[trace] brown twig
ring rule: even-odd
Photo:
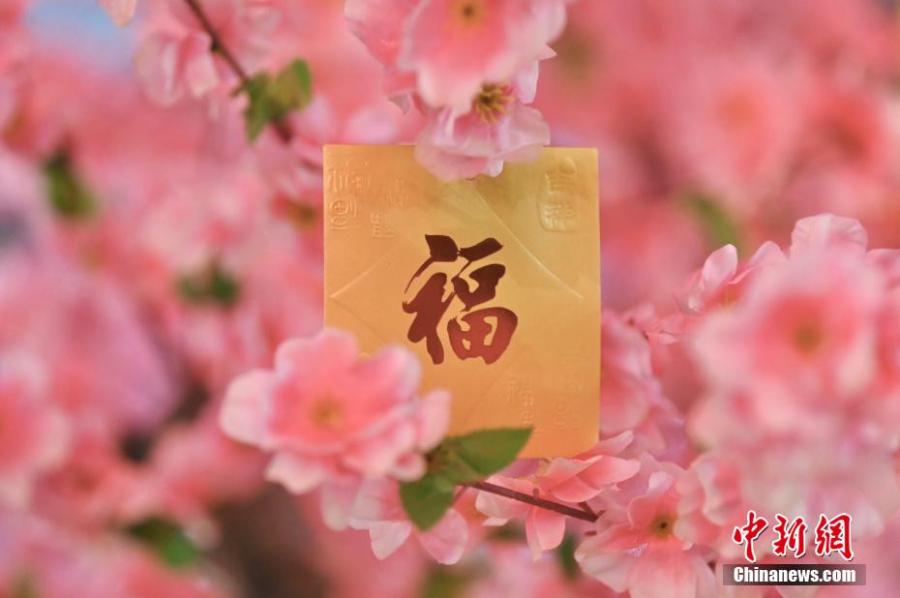
[[[233,53],[224,42],[207,15],[199,0],[185,0],[187,5],[211,40],[211,51],[220,55],[239,80],[241,85],[241,89],[245,89],[251,78]],[[293,132],[288,122],[279,118],[272,123],[277,134],[283,142],[288,143],[293,139]]]
[[[469,484],[467,486],[483,491],[528,504],[574,518],[593,523],[599,518],[599,514],[592,511],[577,508],[567,505],[544,499],[500,486],[489,482],[482,481]]]
[[[586,513],[595,517],[595,519],[600,516],[590,507],[590,505],[585,501],[583,501],[579,503],[579,505]]]
[[[211,22],[198,0],[184,0],[212,41],[212,51],[218,53],[226,62],[238,77],[244,86],[250,79],[247,73],[230,50],[225,44]]]

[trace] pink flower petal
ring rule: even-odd
[[[900,250],[896,249],[877,249],[869,252],[867,258],[870,262],[876,265],[884,274],[886,279],[886,283],[891,289],[900,286]]]
[[[647,538],[645,533],[635,530],[631,524],[625,523],[611,525],[593,538],[599,541],[605,551],[610,552],[626,552],[633,551],[643,548],[647,543]]]
[[[345,0],[344,13],[351,30],[366,46],[376,59],[386,66],[393,64],[397,59],[406,19],[418,2],[414,0]]]
[[[617,592],[625,592],[628,588],[629,580],[636,561],[630,554],[609,549],[606,543],[608,538],[602,534],[586,539],[577,549],[575,555],[576,560],[586,574],[602,582]]]
[[[858,220],[827,214],[822,214],[801,219],[796,224],[792,233],[790,250],[792,256],[811,250],[827,247],[837,247],[850,248],[864,252],[868,243],[868,236],[865,230]]]
[[[392,554],[404,544],[411,534],[414,526],[408,522],[389,522],[380,522],[369,528],[369,533],[372,549],[374,554],[379,560],[383,560]]]
[[[592,460],[584,459],[554,458],[546,469],[540,476],[540,484],[541,488],[551,489],[556,485],[564,482],[579,474],[586,469],[592,464]]]
[[[293,371],[300,378],[307,376],[326,379],[345,370],[356,361],[359,355],[359,348],[353,336],[342,332],[326,329],[313,338],[302,338],[289,340],[279,346],[275,356],[275,370],[280,371]]]
[[[282,484],[291,492],[297,494],[303,494],[314,489],[323,483],[328,476],[329,470],[318,462],[304,459],[288,453],[277,453],[268,466],[265,473],[267,479]]]
[[[155,34],[146,39],[140,46],[135,55],[135,65],[137,74],[148,96],[155,101],[163,105],[170,105],[179,99],[183,91],[178,79],[180,65],[179,40],[173,36],[165,34]]]
[[[425,473],[427,469],[427,464],[423,455],[416,453],[408,453],[398,458],[391,468],[389,473],[391,477],[401,481],[412,481],[421,478]]]
[[[704,565],[705,573],[693,561],[700,561],[699,557],[689,555],[683,552],[660,551],[645,556],[637,561],[631,574],[630,593],[633,598],[655,598],[662,596],[676,598],[711,598],[715,595],[707,594],[705,597],[698,593],[698,589],[701,585],[698,572],[707,577],[712,577],[712,570]],[[704,583],[702,587],[710,589],[710,583]]]
[[[765,241],[757,250],[744,265],[739,273],[734,278],[732,282],[737,283],[741,281],[749,275],[758,270],[783,263],[787,259],[784,253],[778,245],[770,241]]]
[[[697,281],[689,292],[685,300],[687,308],[692,311],[700,311],[712,297],[716,295],[724,285],[728,283],[734,276],[737,270],[738,262],[737,250],[734,245],[728,244],[713,252],[705,261]]]
[[[549,510],[538,508],[532,508],[526,521],[526,533],[528,544],[531,550],[534,560],[538,560],[543,551],[555,549],[562,542],[566,528],[564,516]]]
[[[429,451],[440,443],[446,434],[449,426],[451,395],[445,391],[433,391],[423,396],[422,401],[418,435],[418,448],[424,452]]]
[[[408,401],[414,394],[421,380],[421,367],[415,355],[408,350],[397,346],[384,348],[371,358],[357,363],[350,370],[346,383],[360,391],[381,397],[382,401],[400,403]]]
[[[270,373],[264,370],[253,370],[239,377],[231,383],[226,392],[219,416],[220,425],[227,435],[236,440],[247,443],[259,445],[264,438],[266,422],[269,411],[268,403],[272,384],[272,377]]]
[[[478,511],[494,519],[503,520],[519,519],[526,517],[531,507],[524,503],[499,496],[492,493],[480,491],[476,498],[475,506]],[[495,476],[488,481],[505,487],[509,487],[519,491],[530,493],[532,485],[527,482]]]
[[[343,460],[344,465],[358,473],[370,476],[378,476],[385,475],[403,455],[414,448],[416,439],[414,426],[406,421],[402,421],[390,428],[359,442],[354,446],[346,451]]]
[[[35,447],[36,451],[34,465],[42,469],[48,469],[60,464],[66,455],[70,446],[71,432],[68,421],[63,413],[49,406],[44,408],[47,412],[42,421],[38,422],[41,428],[39,434],[43,440]]]
[[[591,485],[597,488],[601,488],[607,485],[613,484],[627,480],[636,475],[640,468],[640,463],[636,460],[607,456],[603,456],[581,474],[581,478],[585,480]]]
[[[572,503],[578,503],[592,499],[602,490],[602,486],[595,486],[588,483],[583,479],[579,477],[575,477],[555,485],[549,492],[556,500]]]
[[[320,497],[320,504],[324,522],[331,530],[343,530],[349,526],[353,513],[353,509],[362,487],[362,479],[347,476],[337,477],[332,476],[322,486]]]
[[[199,98],[205,95],[217,87],[220,81],[213,56],[210,50],[211,44],[209,36],[204,33],[196,32],[186,37],[181,43],[182,74],[186,87],[193,97]]]
[[[28,475],[22,473],[4,474],[0,488],[0,505],[6,506],[16,509],[22,509],[27,507],[31,496],[31,480]]]
[[[137,4],[137,0],[98,0],[101,5],[106,11],[117,26],[122,27],[128,24],[132,19],[135,13]]]
[[[418,534],[419,540],[424,549],[438,562],[445,565],[455,564],[462,556],[468,541],[468,525],[463,517],[455,509],[449,509],[439,523],[426,532]]]
[[[634,434],[632,430],[626,430],[621,433],[606,439],[599,441],[590,452],[590,454],[617,455],[627,448],[633,442]]]

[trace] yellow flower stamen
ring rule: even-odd
[[[797,327],[794,331],[794,341],[795,345],[800,352],[806,354],[811,354],[816,352],[819,347],[823,344],[824,336],[820,326],[812,322],[807,322]]]
[[[452,6],[452,12],[459,24],[469,27],[474,26],[482,22],[485,17],[486,9],[484,0],[457,0]]]
[[[667,514],[661,514],[654,519],[650,526],[650,533],[659,538],[664,539],[669,537],[673,534],[674,522],[674,517]]]
[[[327,430],[336,430],[343,424],[345,417],[344,411],[342,405],[337,401],[330,397],[324,397],[314,402],[310,411],[310,420],[318,427]]]
[[[494,124],[505,115],[512,100],[512,91],[509,86],[490,83],[483,85],[482,89],[473,101],[473,108],[481,120],[489,124]]]

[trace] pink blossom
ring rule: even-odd
[[[549,129],[537,110],[524,106],[533,99],[537,80],[538,68],[536,63],[529,67],[509,85],[486,83],[475,97],[468,112],[459,116],[448,108],[429,111],[429,120],[418,139],[416,147],[417,160],[443,179],[469,178],[481,173],[495,176],[501,172],[505,161],[529,161],[537,158],[540,148],[550,142]]]
[[[554,55],[546,44],[559,34],[565,21],[565,0],[496,1],[424,0],[417,3],[403,0],[397,2],[350,1],[345,9],[352,28],[375,56],[385,65],[389,92],[404,109],[414,102],[427,116],[428,122],[419,135],[416,148],[416,159],[442,179],[468,178],[480,174],[495,176],[501,172],[505,161],[528,161],[536,158],[540,147],[549,143],[549,129],[537,111],[524,105],[533,102],[538,74],[538,61]],[[395,18],[384,18],[388,10]]]
[[[305,523],[309,527],[315,549],[308,554],[317,572],[329,580],[329,593],[337,598],[352,598],[356,596],[411,596],[421,589],[423,567],[433,566],[434,560],[422,547],[418,541],[405,543],[388,558],[380,559],[374,555],[369,534],[353,532],[336,532],[326,526],[318,515],[318,506],[305,495],[296,498]],[[293,542],[309,546],[308,538],[298,539],[292,530],[285,530],[284,535],[290,537]],[[306,580],[299,580],[300,587],[305,587]]]
[[[214,527],[207,511],[209,506],[245,498],[257,491],[262,482],[262,461],[259,454],[226,438],[208,410],[195,425],[171,426],[156,442],[149,461],[135,478],[128,495],[120,499],[120,516],[128,521],[136,521],[163,513],[191,529],[205,530]]]
[[[178,36],[167,34],[158,34],[148,38],[141,47],[135,59],[138,72],[148,94],[153,100],[163,104],[172,104],[186,95],[197,98],[207,95],[219,86],[221,82],[220,75],[214,59],[210,52],[210,40],[204,33],[194,32]]]
[[[790,251],[792,257],[801,255],[803,253],[826,249],[845,249],[850,252],[865,253],[868,243],[868,234],[859,221],[830,214],[822,214],[801,219],[797,221],[792,232]]]
[[[5,2],[2,8],[0,8],[0,26],[12,26],[18,23],[31,0],[11,0]]]
[[[350,0],[345,9],[354,30],[368,46],[375,56],[391,70],[404,71],[415,74],[416,90],[428,106],[449,108],[452,116],[468,112],[472,101],[484,84],[511,81],[517,72],[547,53],[549,42],[559,35],[565,22],[565,0],[499,0],[490,2],[483,0],[405,0],[372,2],[365,0]]]
[[[885,520],[900,503],[900,484],[893,464],[896,435],[891,429],[897,420],[892,362],[883,352],[886,340],[897,337],[885,268],[879,262],[883,253],[870,257],[866,252],[866,233],[856,221],[823,215],[800,220],[794,230],[789,258],[769,266],[749,282],[742,298],[728,309],[712,313],[689,335],[707,390],[706,396],[690,413],[690,432],[697,441],[734,463],[740,473],[741,489],[749,504],[775,512],[812,517],[830,509],[852,512],[860,535],[878,534]]]
[[[299,54],[308,61],[314,74],[315,84],[314,102],[324,100],[325,110],[316,110],[321,118],[304,118],[306,110],[298,114],[305,125],[296,132],[305,136],[308,126],[314,135],[327,132],[327,142],[376,142],[368,136],[369,131],[382,134],[404,120],[411,125],[394,133],[392,140],[407,139],[410,133],[418,129],[415,119],[403,114],[411,107],[411,92],[415,86],[414,75],[395,73],[397,81],[392,81],[392,71],[387,65],[394,64],[402,29],[415,0],[405,3],[392,0],[351,0],[340,4],[306,3],[289,4],[294,10],[286,9],[277,58],[283,63]],[[364,115],[374,113],[381,115],[377,120],[367,120]],[[390,100],[405,106],[399,113]],[[376,60],[386,66],[379,69]],[[362,126],[350,127],[352,122]],[[350,79],[355,85],[346,85]]]
[[[652,598],[663,595],[689,598],[696,597],[711,597],[716,595],[716,582],[703,549],[680,537],[678,531],[680,494],[676,484],[683,471],[675,466],[663,465],[646,460],[644,465],[648,467],[644,485],[637,496],[628,499],[623,492],[623,502],[617,507],[613,498],[610,507],[597,523],[597,535],[588,538],[576,550],[576,559],[586,573],[598,579],[617,592],[628,591],[634,598]]]
[[[716,548],[719,553],[736,559],[740,557],[740,547],[733,542],[731,535],[733,528],[742,522],[749,507],[743,499],[741,471],[737,463],[714,452],[708,452],[700,455],[692,462],[686,473],[677,480],[677,489],[681,497],[678,506],[677,535],[694,543]]]
[[[601,392],[603,407],[600,423],[601,435],[612,436],[631,430],[635,436],[634,449],[655,454],[680,450],[677,445],[681,437],[681,418],[672,402],[664,395],[661,383],[653,369],[651,347],[647,337],[638,327],[630,325],[622,316],[610,310],[605,310],[602,319],[601,342],[603,349],[601,357]]]
[[[631,195],[624,196],[601,193],[600,200],[604,218],[602,249],[603,260],[602,277],[604,307],[614,307],[621,311],[642,303],[650,303],[662,310],[670,309],[674,289],[678,289],[705,258],[709,250],[697,232],[695,222],[686,211],[658,196],[652,196],[639,202],[629,200]],[[598,155],[600,160],[600,172],[604,171],[603,162],[609,158],[600,151]],[[660,238],[669,239],[666,243],[659,243]],[[680,248],[677,252],[670,251],[673,246]]]
[[[69,429],[67,421],[60,409],[50,401],[47,395],[46,375],[41,366],[34,358],[21,354],[6,354],[0,360],[0,422],[4,431],[0,437],[0,503],[16,507],[25,507],[29,501],[33,484],[40,475],[46,473],[61,463],[66,454]]]
[[[216,598],[231,595],[224,580],[213,572],[199,568],[177,571],[165,566],[151,552],[126,540],[120,535],[105,531],[86,533],[48,522],[33,514],[23,514],[0,511],[0,582],[5,590],[18,590],[21,584],[26,588],[38,588],[42,595],[65,598],[72,596],[75,591],[98,598],[115,598],[123,595],[139,597],[168,596],[175,598]]]
[[[739,53],[704,57],[696,71],[674,71],[668,74],[677,78],[673,83],[673,98],[662,106],[670,125],[663,133],[663,144],[672,154],[671,158],[679,177],[685,177],[685,185],[702,189],[718,198],[733,212],[753,210],[769,190],[786,176],[792,152],[796,150],[799,109],[794,99],[798,94],[798,84],[807,74],[801,66],[789,64],[774,67],[766,57],[752,51],[748,56]],[[741,68],[734,68],[737,61]]]
[[[137,71],[150,97],[161,104],[171,104],[186,96],[197,98],[203,97],[218,89],[233,77],[228,68],[212,51],[212,40],[188,5],[182,0],[167,0],[150,15],[148,31],[135,57]],[[251,69],[263,58],[269,46],[268,37],[277,25],[278,13],[271,0],[204,0],[202,7],[220,38],[242,63],[242,68]]]
[[[131,20],[135,13],[137,5],[137,0],[99,0],[100,4],[107,12],[115,24],[121,27],[127,25]]]
[[[362,359],[355,341],[349,334],[327,330],[314,338],[286,341],[276,352],[274,370],[254,370],[239,377],[229,387],[221,413],[221,423],[227,434],[239,441],[254,445],[274,455],[268,466],[266,477],[283,484],[292,492],[303,493],[323,485],[323,505],[331,521],[338,525],[345,519],[340,513],[352,504],[353,494],[362,476],[390,476],[404,480],[416,479],[425,472],[424,453],[438,444],[445,432],[449,419],[449,395],[441,391],[431,391],[420,400],[415,394],[421,371],[412,354],[400,348],[386,348],[370,359]]]
[[[297,594],[282,586],[282,562],[291,586],[306,570],[334,596],[408,596],[443,581],[465,582],[464,593],[474,596],[798,596],[789,588],[711,588],[743,549],[729,535],[751,507],[772,522],[776,511],[790,518],[852,513],[856,560],[869,564],[869,586],[812,590],[824,596],[892,595],[900,536],[900,137],[896,92],[898,21],[892,3],[874,0],[198,0],[223,44],[213,47],[212,37],[184,0],[96,0],[122,25],[140,10],[136,28],[119,32],[120,45],[67,17],[63,28],[41,1],[0,0],[0,595],[27,590],[31,579],[40,595],[209,597],[232,594]],[[323,233],[331,217],[322,202],[322,144],[418,142],[418,158],[444,179],[497,174],[507,161],[529,160],[551,139],[556,145],[597,147],[603,207],[603,354],[600,430],[616,445],[569,459],[520,461],[491,481],[603,514],[594,525],[468,489],[433,530],[418,532],[403,512],[396,487],[424,470],[423,456],[446,428],[446,400],[419,391],[415,364],[399,349],[365,357],[330,334],[307,341],[288,341],[271,367],[272,353],[287,340],[321,330]],[[293,133],[288,143],[269,126],[251,148],[240,113],[247,98],[231,96],[240,81],[223,56],[226,47],[251,77],[301,58],[311,66],[313,102],[285,118]],[[196,567],[170,570],[123,532],[134,521],[153,516],[177,522],[203,552]],[[183,287],[217,265],[234,286],[234,296],[198,299]],[[579,535],[581,576],[556,561],[566,550],[532,554],[556,545],[562,533]],[[58,209],[71,192],[86,191],[91,207],[84,214]],[[319,497],[265,490],[265,464],[269,477],[300,490],[319,488]],[[116,65],[134,40],[138,80]],[[759,562],[784,562],[770,554],[770,535],[756,545]],[[332,534],[330,527],[352,526],[369,533]],[[481,524],[509,521],[511,535]],[[305,506],[325,507],[323,517],[308,517]],[[366,199],[364,176],[349,182]],[[521,525],[528,541],[509,538]],[[432,565],[460,560],[452,571]]]
[[[364,44],[373,57],[384,65],[384,89],[390,99],[405,111],[411,107],[416,87],[416,76],[414,72],[401,70],[398,60],[409,18],[421,0],[347,0],[344,5],[345,15],[351,30]]]
[[[584,575],[568,575],[559,564],[559,557],[555,554],[545,554],[535,562],[527,547],[515,542],[493,542],[485,546],[491,568],[491,574],[477,578],[466,595],[472,598],[494,598],[498,596],[515,596],[519,598],[538,598],[549,596],[564,598],[591,597],[596,598],[614,598],[620,595],[602,584]]]
[[[842,253],[825,256],[819,253],[792,259],[781,268],[758,280],[738,311],[711,315],[697,334],[697,348],[708,377],[718,384],[727,384],[737,392],[752,392],[760,401],[779,402],[780,410],[762,410],[758,415],[776,425],[775,417],[780,418],[780,425],[794,427],[798,420],[784,409],[790,403],[803,410],[801,397],[813,398],[821,393],[832,393],[838,397],[854,395],[870,383],[874,374],[874,341],[883,286],[877,275],[865,266],[865,262]],[[786,402],[788,392],[795,399]]]
[[[892,165],[898,158],[897,148],[893,142],[896,126],[891,106],[880,98],[832,81],[819,80],[807,91],[805,112],[810,133],[804,136],[796,158],[799,167],[783,193],[789,205],[796,206],[794,214],[801,215],[823,211],[829,211],[865,219],[869,228],[882,227],[884,193],[888,193],[893,181]]]
[[[74,420],[103,420],[112,431],[131,426],[138,428],[151,425],[163,418],[175,397],[164,365],[136,312],[136,307],[119,286],[99,275],[90,276],[77,270],[71,262],[48,254],[42,260],[25,252],[0,259],[0,305],[7,317],[0,321],[0,340],[11,343],[38,356],[45,364],[48,393]]]
[[[531,496],[573,504],[586,503],[597,496],[606,489],[635,475],[640,467],[638,461],[617,457],[632,441],[632,433],[625,432],[616,437],[600,442],[591,450],[574,458],[557,458],[542,464],[534,474],[527,478],[520,479],[503,476],[493,476],[488,480],[493,483]],[[476,509],[489,517],[485,524],[491,526],[503,525],[512,520],[524,520],[527,539],[534,560],[538,559],[544,550],[553,550],[562,542],[566,527],[566,517],[556,512],[509,499],[481,490],[476,501]]]
[[[64,460],[52,471],[43,476],[35,486],[33,494],[33,510],[48,520],[85,530],[98,530],[122,519],[121,515],[124,505],[138,488],[136,468],[120,454],[117,440],[97,422],[80,421],[69,442],[69,450]]]
[[[403,545],[411,535],[415,535],[421,545],[437,562],[447,565],[457,563],[462,556],[468,542],[468,525],[460,513],[451,508],[435,526],[424,532],[418,531],[406,516],[401,505],[396,482],[374,480],[364,483],[353,505],[350,523],[352,529],[368,530],[374,555],[380,559],[385,559]]]
[[[859,586],[842,588],[836,587],[822,587],[817,595],[826,598],[868,598],[872,596],[891,596],[900,583],[900,573],[896,566],[899,557],[897,539],[900,528],[900,518],[894,516],[889,522],[885,533],[874,539],[854,542],[854,563],[866,563],[867,571],[867,581],[865,586]]]
[[[498,1],[470,0],[427,0],[420,3],[411,16],[407,37],[402,45],[398,61],[401,67],[417,72],[419,94],[430,106],[447,106],[457,113],[467,112],[470,101],[485,82],[509,80],[518,71],[547,52],[547,44],[560,34],[565,22],[565,2],[561,0]]]
[[[686,311],[694,313],[701,312],[707,309],[736,302],[749,279],[767,266],[784,261],[785,257],[780,248],[772,242],[765,242],[751,258],[739,266],[737,251],[733,245],[726,245],[712,253],[705,261],[701,270],[694,275],[689,284],[689,288],[682,302]]]

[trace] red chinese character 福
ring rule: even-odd
[[[430,254],[409,280],[406,290],[433,264],[453,264],[462,259],[463,265],[453,273],[435,272],[428,279],[413,298],[402,303],[403,311],[414,315],[406,337],[412,342],[425,341],[427,351],[435,364],[444,362],[444,347],[439,334],[439,328],[452,302],[456,300],[462,303],[463,309],[447,322],[446,329],[453,352],[459,359],[482,358],[487,365],[495,362],[505,351],[517,326],[518,318],[514,312],[504,307],[479,307],[495,298],[497,286],[507,270],[503,264],[487,264],[468,271],[474,263],[499,251],[503,247],[495,238],[487,238],[472,246],[459,248],[453,239],[444,235],[425,235]]]
[[[832,552],[836,552],[848,561],[853,559],[853,553],[851,543],[851,528],[852,520],[849,514],[843,513],[828,520],[824,514],[820,515],[815,532],[815,554],[823,557],[829,556]]]
[[[738,544],[745,544],[745,559],[750,562],[755,562],[756,560],[753,544],[753,542],[759,538],[762,533],[768,526],[767,520],[763,517],[757,517],[756,511],[750,510],[747,513],[747,523],[743,526],[734,528],[732,537],[734,542]]]

